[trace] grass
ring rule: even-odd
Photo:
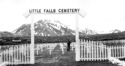
[[[118,66],[110,63],[107,62],[109,61],[102,61],[104,62],[100,61],[102,62],[98,61],[93,61],[95,62],[77,62],[63,63],[53,63],[47,64],[37,63],[33,65],[32,64],[22,65],[24,64],[21,65],[17,65],[20,66]]]

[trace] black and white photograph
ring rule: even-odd
[[[125,0],[0,0],[0,66],[125,66],[125,12]]]

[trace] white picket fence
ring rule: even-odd
[[[109,56],[110,57],[121,58],[125,58],[125,45],[115,46],[107,46],[103,44],[106,42],[102,41],[104,42],[100,41],[94,41],[84,40],[82,41],[81,39],[80,44],[80,61],[96,61],[107,60]],[[2,48],[5,48],[0,50],[0,60],[1,64],[3,62],[9,62],[10,65],[26,64],[30,64],[31,61],[30,56],[30,44],[23,44],[21,45],[10,45],[2,46]],[[50,55],[54,54],[53,53],[54,48],[58,45],[60,46],[60,52],[61,50],[62,54],[65,54],[67,46],[67,43],[46,43],[44,44],[35,44],[35,57],[36,57],[40,54],[45,50],[48,50]],[[75,54],[75,42],[72,42],[71,47],[71,52],[72,50]],[[121,42],[124,44],[123,39]],[[120,41],[115,42],[117,43]],[[112,42],[114,42],[113,40]],[[109,43],[111,43],[110,41]]]
[[[8,64],[12,65],[25,64],[30,64],[30,44],[25,44],[21,45],[9,45],[3,46],[1,47],[5,49],[1,49],[0,54],[0,63],[7,62],[8,62]]]
[[[116,47],[111,46],[109,47],[110,53],[111,58],[112,57],[119,58],[125,58],[125,45],[120,45],[122,46],[114,46]]]
[[[7,62],[8,62],[9,65],[13,65],[24,64],[30,64],[31,61],[30,56],[30,44],[24,44],[20,45],[9,45],[1,46],[0,55],[0,63]],[[47,43],[43,44],[35,44],[35,48],[34,46],[35,50],[34,49],[35,53],[35,57],[36,57],[40,54],[45,50],[48,50],[50,55],[51,55],[55,47],[58,45],[60,46],[60,50],[62,53],[63,55],[65,53],[67,46],[67,44],[65,43]],[[73,51],[75,47],[73,42],[71,45],[72,48],[70,49]],[[2,49],[3,48],[5,49]]]
[[[121,58],[125,58],[125,45],[115,46],[108,46],[104,45],[101,41],[92,41],[86,40],[82,41],[81,39],[80,44],[80,60],[83,61],[98,61],[96,60],[100,61],[103,60],[107,60],[109,56],[110,57]]]

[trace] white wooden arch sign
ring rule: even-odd
[[[30,48],[31,53],[30,51],[31,56],[30,59],[31,57],[31,62],[33,65],[35,60],[34,57],[35,59],[34,55],[35,57],[34,52],[34,15],[41,14],[41,15],[44,14],[76,14],[76,32],[75,30],[76,34],[76,42],[75,47],[76,47],[75,51],[76,55],[76,61],[80,61],[80,50],[79,37],[79,30],[78,19],[78,15],[79,15],[84,18],[86,14],[87,13],[82,10],[78,8],[69,8],[63,9],[59,8],[61,9],[30,9],[24,13],[23,14],[24,17],[27,18],[31,15],[31,42],[30,46],[31,50]]]

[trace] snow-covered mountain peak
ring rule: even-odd
[[[55,21],[44,19],[46,20],[39,20],[39,21],[35,23],[35,35],[48,36],[55,36],[68,35],[74,35],[75,33],[75,31],[74,31],[66,26],[67,25],[62,24],[60,21],[54,20]],[[16,34],[25,35],[30,35],[30,24],[25,24],[23,25],[14,31]]]
[[[98,34],[96,32],[96,31],[91,30],[87,28],[85,28],[84,33],[90,35]]]
[[[122,32],[120,30],[116,29],[112,30],[111,29],[110,33],[117,33]]]

